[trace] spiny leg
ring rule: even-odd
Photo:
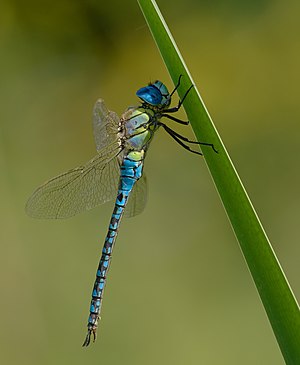
[[[184,141],[189,143],[203,145],[210,146],[214,151],[214,152],[218,153],[218,152],[215,148],[213,144],[211,143],[202,142],[189,140],[187,137],[181,135],[175,131],[173,130],[163,123],[160,123],[160,124],[167,132],[172,134],[178,138]]]
[[[167,114],[161,114],[162,117],[165,117],[180,124],[184,125],[188,125],[189,123],[189,121],[183,121],[175,117],[171,116]]]
[[[188,89],[184,95],[182,99],[183,100],[179,100],[178,105],[175,107],[168,109],[164,110],[165,113],[174,113],[178,111],[182,105],[182,104],[190,91],[193,87],[194,85],[192,84]]]
[[[181,139],[174,134],[172,130],[165,125],[165,124],[162,123],[160,124],[166,131],[177,143],[190,152],[200,155],[204,155],[201,152],[193,150],[187,145],[181,141]]]
[[[172,96],[179,87],[180,85],[181,79],[183,75],[181,74],[180,74],[177,84],[173,90],[170,95],[172,98]]]

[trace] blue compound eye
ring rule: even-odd
[[[157,80],[158,81],[155,81],[152,85],[156,87],[161,93],[161,94],[165,96],[169,96],[169,93],[167,88],[161,81]]]
[[[160,105],[163,97],[159,89],[158,89],[152,85],[150,85],[139,89],[136,93],[136,95],[145,102],[152,105],[156,106]]]
[[[140,89],[136,92],[136,94],[140,99],[146,103],[159,108],[163,108],[168,107],[171,101],[171,98],[167,88],[166,87],[163,83],[157,80],[153,83],[147,86]]]

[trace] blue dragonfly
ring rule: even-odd
[[[217,153],[212,143],[192,141],[176,132],[160,120],[164,117],[178,123],[187,125],[189,121],[183,121],[170,114],[178,111],[192,86],[187,91],[177,106],[170,108],[171,98],[180,85],[181,75],[177,84],[171,94],[163,83],[158,80],[139,89],[135,94],[141,99],[141,105],[134,107],[129,107],[122,115],[120,119],[115,112],[108,110],[103,100],[99,99],[95,104],[93,116],[94,137],[98,154],[84,165],[71,170],[51,179],[39,187],[32,195],[27,202],[26,209],[28,215],[35,218],[51,218],[56,219],[69,217],[104,203],[116,197],[115,204],[101,256],[93,288],[87,327],[87,333],[83,346],[89,346],[92,335],[95,341],[105,285],[114,245],[122,216],[132,217],[142,212],[146,204],[147,188],[146,180],[143,170],[145,156],[155,132],[161,127],[178,143],[188,151],[201,155],[201,151],[196,151],[190,148],[186,143],[193,143],[210,147]]]

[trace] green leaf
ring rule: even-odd
[[[224,206],[249,268],[286,363],[290,365],[300,364],[300,313],[298,305],[256,213],[215,127],[182,58],[167,26],[155,2],[150,0],[138,0],[140,6],[163,59],[174,83],[177,83],[179,75],[183,74],[182,83],[178,91],[180,98],[184,96],[184,91],[193,83],[193,88],[184,102],[184,106],[189,120],[197,137],[198,141],[213,143],[217,150],[218,154],[209,147],[203,146],[202,151],[214,182]]]

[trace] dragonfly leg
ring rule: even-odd
[[[179,100],[178,105],[175,107],[168,109],[164,110],[165,113],[174,113],[178,111],[182,105],[182,104],[190,91],[193,87],[194,85],[192,84],[188,89],[184,95],[182,99],[183,100]]]
[[[211,143],[202,142],[189,140],[187,137],[181,135],[167,126],[168,125],[163,125],[163,123],[160,123],[161,126],[162,124],[164,128],[167,132],[172,134],[181,140],[186,142],[189,143],[202,145],[209,146],[214,150],[214,152],[218,153],[218,152],[215,148],[213,144]]]
[[[190,140],[186,137],[181,135],[173,130],[163,123],[159,123],[159,125],[163,127],[168,134],[178,143],[183,147],[189,151],[198,154],[203,155],[203,154],[193,150],[188,146],[184,143],[182,141],[189,143],[195,144],[202,145],[210,146],[214,151],[214,152],[218,153],[213,144],[204,142],[192,141]]]
[[[161,114],[162,117],[165,117],[180,124],[187,125],[189,124],[189,121],[183,121],[175,117],[171,116],[167,114]]]
[[[170,95],[171,98],[172,96],[179,87],[180,85],[181,79],[183,75],[181,74],[180,74],[177,84],[173,90]]]
[[[189,146],[182,142],[182,140],[173,133],[174,131],[166,126],[166,125],[162,123],[160,124],[166,131],[177,143],[190,152],[200,155],[204,155],[202,153],[198,151],[192,150]]]

